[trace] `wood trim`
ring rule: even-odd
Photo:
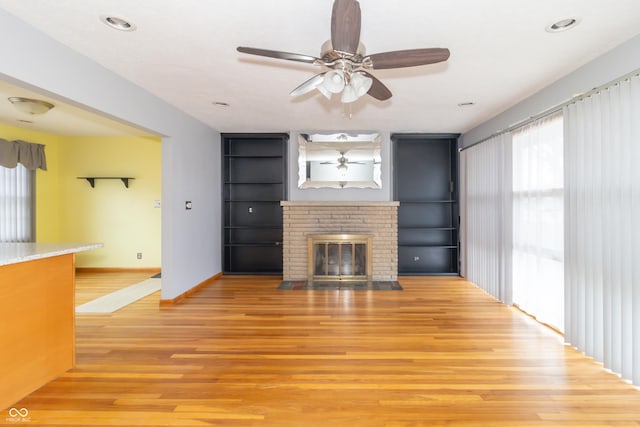
[[[175,304],[186,298],[196,292],[212,283],[222,277],[222,272],[220,272],[202,282],[174,298],[170,299],[160,299],[160,306],[167,306]]]
[[[75,272],[88,273],[104,273],[127,272],[148,272],[153,275],[162,271],[160,267],[136,268],[124,268],[114,267],[115,268],[108,267],[77,267]]]

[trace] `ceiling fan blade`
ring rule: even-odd
[[[436,63],[445,61],[449,58],[450,54],[449,50],[445,48],[426,48],[424,49],[415,49],[398,51],[394,51],[375,54],[369,56],[373,69],[385,69],[411,67]]]
[[[361,12],[359,3],[355,0],[335,0],[332,11],[331,26],[331,42],[334,50],[340,52],[354,55],[358,48],[360,38],[361,26]]]
[[[360,71],[368,77],[372,79],[372,84],[367,94],[371,96],[376,99],[383,101],[391,98],[392,94],[390,90],[378,79],[374,76],[367,72]]]
[[[307,63],[311,63],[312,64],[319,60],[318,58],[312,56],[293,53],[278,51],[263,49],[247,47],[239,46],[241,47],[237,47],[237,51],[244,53],[255,55],[288,60]]]
[[[317,88],[323,81],[326,73],[321,73],[314,76],[303,83],[290,92],[290,96],[296,97],[307,93]]]

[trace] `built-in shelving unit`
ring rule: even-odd
[[[459,275],[459,216],[457,184],[458,169],[457,134],[393,134],[392,139],[394,146],[394,199],[400,202],[398,213],[398,273],[402,275]]]
[[[129,182],[130,180],[134,180],[136,178],[130,177],[77,177],[78,179],[82,179],[87,180],[92,188],[95,188],[95,181],[98,180],[121,180],[126,188],[129,188]]]
[[[288,134],[223,134],[223,190],[223,273],[242,274],[282,274],[282,210],[280,200],[286,200],[286,176],[287,165],[286,158]]]

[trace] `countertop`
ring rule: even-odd
[[[0,266],[18,263],[79,252],[103,247],[103,243],[0,243]]]

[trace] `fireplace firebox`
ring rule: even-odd
[[[322,234],[322,235],[308,235],[308,280],[371,280],[372,274],[371,254],[372,254],[371,236],[351,234]]]

